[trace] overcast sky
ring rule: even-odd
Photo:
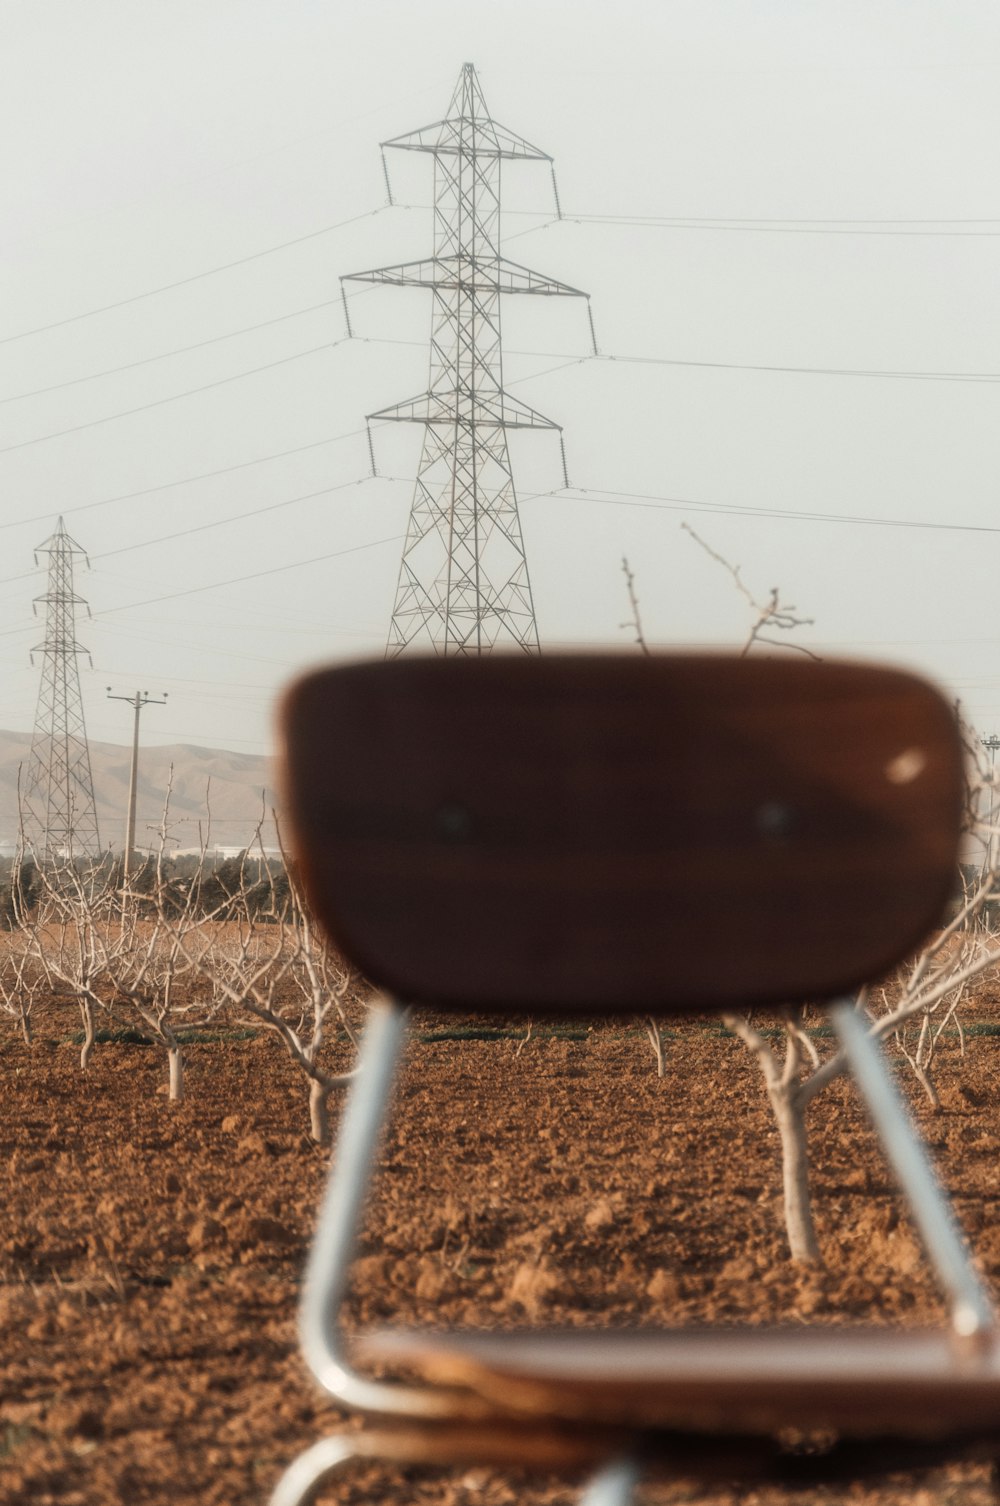
[[[990,0],[691,0],[489,0],[0,0],[5,68],[0,98],[0,478],[2,727],[31,730],[38,682],[28,651],[43,635],[31,601],[45,586],[32,557],[60,514],[92,562],[76,581],[94,616],[79,623],[88,730],[94,739],[127,741],[129,711],[104,691],[170,693],[144,716],[143,737],[267,752],[274,692],[300,666],[384,649],[421,434],[396,425],[376,435],[382,479],[368,476],[364,415],[426,388],[429,294],[354,285],[354,341],[345,343],[339,276],[430,253],[431,161],[399,152],[391,166],[398,208],[387,208],[377,143],[442,117],[463,62],[474,62],[493,117],[555,156],[564,220],[553,224],[548,172],[534,163],[504,169],[508,255],[589,292],[602,358],[590,360],[586,313],[576,300],[507,299],[505,376],[516,394],[564,427],[571,491],[563,491],[557,443],[550,435],[511,436],[542,646],[628,643],[623,554],[635,569],[647,638],[660,645],[740,642],[749,613],[730,580],[680,527],[686,520],[763,595],[774,585],[814,623],[798,636],[820,652],[882,657],[922,668],[959,693],[982,734],[1000,730],[998,583],[1000,560],[1000,9]]]

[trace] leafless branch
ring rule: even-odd
[[[813,624],[813,619],[799,616],[796,606],[781,602],[779,588],[772,588],[765,601],[759,601],[743,580],[740,567],[733,565],[712,547],[685,521],[680,525],[706,553],[728,573],[738,591],[748,604],[755,615],[740,656],[745,657],[756,643],[774,647],[794,649],[814,659],[821,657],[801,644],[791,640],[775,640],[763,636],[766,630],[774,628],[786,633]]]

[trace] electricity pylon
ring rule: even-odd
[[[32,664],[36,653],[42,655],[42,668],[34,731],[22,796],[22,815],[25,841],[38,858],[48,860],[99,856],[101,851],[89,751],[80,686],[78,657],[89,652],[75,640],[76,607],[87,605],[74,591],[74,557],[87,555],[67,534],[61,516],[53,535],[35,551],[35,560],[45,553],[49,556],[47,590],[34,601],[46,605],[45,639],[31,651]]]
[[[387,148],[429,153],[434,157],[434,254],[431,258],[347,275],[346,280],[430,288],[433,296],[429,390],[424,394],[369,415],[367,420],[421,423],[425,432],[386,651],[387,658],[414,649],[445,655],[486,653],[497,647],[538,652],[539,641],[507,439],[508,429],[554,429],[562,439],[562,428],[504,390],[500,320],[501,294],[590,297],[579,290],[504,258],[499,252],[501,163],[533,160],[552,164],[551,157],[490,118],[472,64],[464,65],[446,119],[381,144]]]

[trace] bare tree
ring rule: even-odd
[[[652,1015],[646,1015],[643,1019],[646,1032],[656,1063],[658,1077],[663,1078],[665,1074],[664,1037],[662,1026]]]
[[[752,1015],[726,1015],[723,1022],[751,1051],[761,1071],[779,1132],[782,1157],[785,1227],[792,1258],[803,1262],[821,1259],[812,1216],[806,1112],[823,1090],[847,1069],[843,1051],[835,1050],[823,1059],[814,1039],[806,1033],[802,1009],[786,1011],[778,1037],[769,1039]],[[939,1103],[932,1075],[933,1047],[949,1020],[957,1019],[958,1004],[969,999],[969,983],[1000,965],[1000,943],[968,927],[975,910],[968,907],[915,959],[901,986],[879,988],[884,1012],[877,1014],[872,998],[863,990],[856,1005],[869,1021],[870,1033],[874,1039],[899,1042],[916,1021],[918,1049],[903,1053],[934,1108]],[[960,935],[962,944],[948,948],[948,939]]]
[[[210,952],[219,910],[202,906],[200,877],[206,865],[206,845],[202,844],[197,872],[200,880],[181,887],[170,882],[165,870],[165,859],[170,840],[169,826],[173,771],[170,766],[152,872],[148,884],[139,889],[134,875],[126,873],[119,896],[120,918],[113,944],[109,946],[104,966],[112,1005],[134,1014],[167,1055],[169,1100],[174,1103],[184,1098],[184,1053],[179,1034],[181,1019],[189,1023],[194,1015],[199,1025],[208,1023],[219,1006],[206,982],[200,960]]]
[[[330,1139],[329,1094],[349,1081],[354,1072],[332,1072],[323,1064],[322,1053],[331,1025],[338,1024],[356,1051],[361,1018],[366,1008],[367,989],[358,975],[321,936],[291,874],[287,898],[279,904],[272,887],[270,903],[265,902],[259,886],[252,885],[248,876],[231,899],[231,911],[235,916],[198,957],[198,969],[211,976],[216,998],[225,1002],[235,1017],[260,1022],[276,1034],[308,1082],[310,1135],[319,1144]]]
[[[172,781],[172,771],[164,800],[159,847],[152,869],[122,876],[112,862],[78,864],[68,859],[37,865],[38,898],[34,906],[19,905],[18,947],[11,954],[21,958],[20,979],[31,981],[37,991],[43,981],[53,996],[74,999],[84,1027],[80,1063],[86,1069],[93,1051],[99,1014],[120,1011],[133,1015],[167,1054],[170,1100],[181,1100],[184,1089],[183,1053],[178,1031],[178,1017],[210,1013],[210,994],[200,982],[196,959],[208,946],[206,933],[214,917],[199,905],[196,884],[184,891],[169,882],[164,868]]]
[[[641,652],[648,657],[650,650],[644,632],[634,574],[630,567],[627,557],[622,558],[622,569],[624,574],[631,615],[625,623],[620,625],[624,628],[631,628],[635,634],[635,641]]]
[[[820,1060],[816,1047],[803,1028],[803,1010],[789,1008],[783,1015],[783,1055],[775,1048],[749,1015],[726,1014],[723,1018],[725,1024],[752,1052],[762,1073],[779,1134],[782,1164],[784,1221],[792,1259],[800,1261],[816,1261],[820,1255],[812,1213],[805,1115],[807,1108],[823,1084],[819,1079]],[[813,1076],[803,1081],[802,1074],[806,1062],[814,1068]]]
[[[115,939],[119,916],[115,891],[106,867],[90,864],[79,867],[69,860],[57,863],[44,863],[37,866],[39,893],[35,905],[21,918],[25,952],[45,980],[51,996],[73,1001],[79,1010],[83,1032],[79,1066],[84,1070],[89,1064],[96,1038],[98,1012],[107,1009],[107,968],[122,938]]]
[[[952,1025],[961,1030],[958,1010],[970,997],[970,983],[1000,964],[1000,939],[980,923],[991,901],[1000,891],[1000,833],[995,825],[994,772],[978,739],[965,728],[969,765],[966,826],[981,842],[984,855],[978,882],[969,890],[951,921],[894,981],[883,983],[874,997],[862,990],[856,1005],[866,1016],[872,1037],[895,1043],[934,1108],[939,1102],[933,1075],[935,1052],[946,1029]],[[768,1023],[750,1014],[727,1014],[723,1022],[749,1050],[761,1071],[778,1130],[781,1149],[784,1222],[792,1259],[807,1262],[821,1259],[812,1211],[806,1115],[820,1093],[847,1068],[843,1051],[834,1049],[824,1057],[806,1026],[807,1010],[789,1007]],[[780,634],[789,634],[811,622],[783,600],[777,587],[761,600],[747,587],[740,572],[684,522],[681,526],[730,577],[750,609],[751,618],[740,655],[760,647],[793,649],[817,657],[811,650]],[[633,574],[623,562],[637,644],[647,653]],[[659,1065],[662,1060],[651,1020],[645,1023]]]
[[[764,636],[767,631],[791,632],[801,627],[813,625],[813,619],[799,617],[797,607],[780,599],[780,588],[774,587],[763,600],[757,599],[743,580],[740,567],[733,565],[701,538],[687,522],[680,525],[708,556],[721,566],[729,575],[739,593],[746,600],[751,612],[751,622],[747,636],[740,652],[741,657],[747,656],[755,645],[792,649],[813,658],[819,658],[811,649],[789,639],[778,640]]]
[[[985,856],[980,877],[948,925],[938,933],[893,984],[878,989],[882,1005],[880,1013],[866,990],[859,995],[857,1007],[868,1016],[872,1037],[895,1042],[934,1108],[940,1106],[932,1071],[935,1051],[946,1028],[954,1021],[960,1030],[958,1007],[969,998],[969,983],[1000,964],[1000,943],[977,923],[1000,884],[997,862],[998,845],[993,827],[992,770],[987,771],[980,741],[964,728],[970,758],[967,782],[966,825],[983,844]],[[842,1050],[822,1061],[814,1041],[804,1032],[802,1011],[789,1011],[784,1019],[782,1056],[747,1016],[727,1016],[725,1023],[751,1050],[761,1069],[778,1128],[782,1151],[785,1226],[793,1260],[814,1261],[821,1258],[812,1217],[805,1114],[820,1092],[846,1069]],[[708,547],[685,523],[686,529],[707,552],[728,570],[755,615],[742,651],[746,655],[755,644],[784,645],[811,653],[801,645],[764,637],[767,627],[789,632],[809,622],[783,603],[776,588],[763,604],[745,587],[738,571]]]
[[[16,931],[11,934],[0,958],[0,1012],[10,1017],[21,1031],[25,1044],[31,1046],[33,1042],[32,1018],[34,1006],[46,983],[46,975],[26,944],[24,936]]]
[[[11,870],[9,891],[4,895],[4,923],[8,933],[0,959],[0,1012],[11,1018],[20,1029],[26,1045],[33,1044],[33,1012],[36,1001],[48,981],[46,973],[26,941],[25,922],[34,906],[25,881],[26,866],[23,847],[20,843]]]
[[[635,576],[626,557],[622,558],[622,568],[625,579],[631,617],[620,626],[630,629],[635,633],[635,641],[641,652],[648,656],[651,652],[645,635],[637,592]],[[664,1038],[661,1026],[651,1015],[641,1017],[641,1023],[654,1055],[658,1079],[663,1078],[665,1073]]]

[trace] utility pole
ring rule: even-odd
[[[89,652],[75,639],[76,608],[87,603],[74,592],[74,558],[79,555],[89,564],[85,552],[67,533],[61,516],[52,536],[35,550],[35,563],[40,555],[48,555],[47,590],[33,602],[36,614],[40,602],[46,605],[45,639],[30,652],[42,655],[42,669],[34,729],[22,797],[21,817],[24,841],[40,860],[73,860],[81,855],[97,859],[101,852],[91,766],[81,694],[78,657]]]
[[[429,288],[433,297],[429,390],[422,395],[369,415],[367,420],[422,424],[425,432],[386,651],[387,658],[415,649],[442,655],[479,655],[500,647],[538,653],[539,640],[507,440],[508,429],[553,430],[562,438],[562,429],[503,388],[500,295],[571,296],[590,300],[587,294],[500,255],[500,182],[502,162],[536,161],[550,165],[557,216],[560,212],[551,157],[490,118],[473,65],[465,64],[445,119],[382,144],[383,162],[386,148],[427,153],[434,158],[434,252],[428,259],[350,274],[345,280]]]
[[[114,695],[108,685],[106,698],[124,701],[134,709],[133,738],[130,771],[123,871],[123,881],[127,882],[131,871],[135,840],[140,712],[147,704],[166,704],[169,695],[165,691],[161,699],[152,698],[147,691],[136,691],[133,696]]]
[[[1000,736],[993,734],[981,740],[982,746],[990,753],[990,782],[988,812],[988,820],[989,832],[987,844],[986,863],[987,870],[992,872],[996,864],[997,844],[993,832],[995,813],[995,763],[997,750],[1000,749]]]

